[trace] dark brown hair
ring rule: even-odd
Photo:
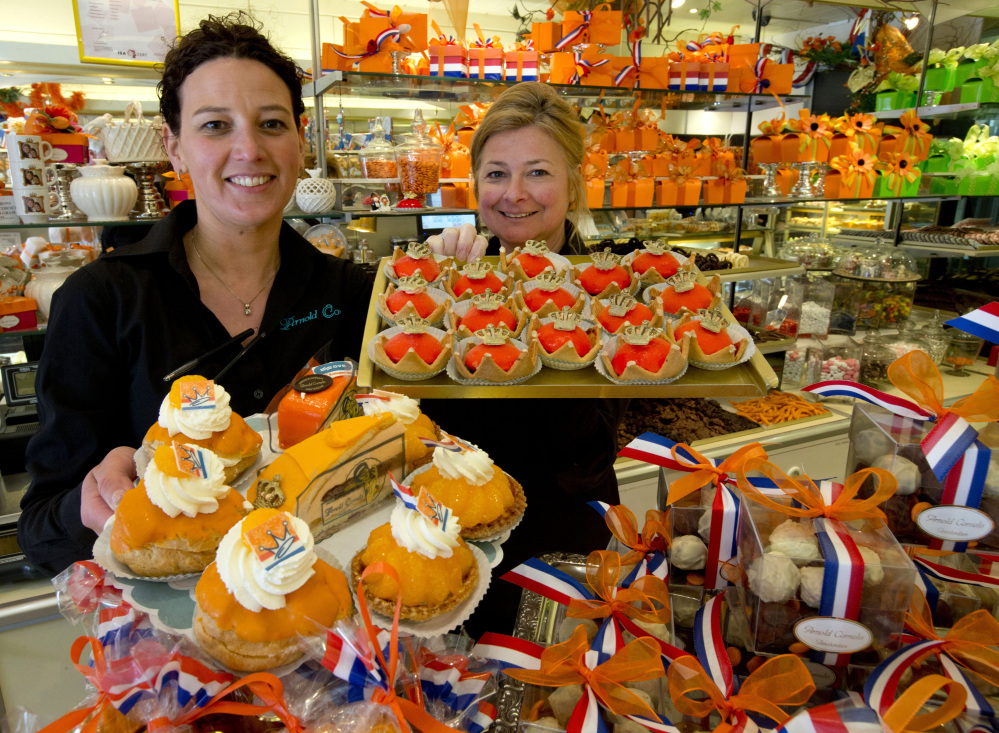
[[[300,127],[304,106],[302,95],[303,72],[290,57],[275,48],[259,29],[259,25],[253,17],[244,11],[237,11],[224,16],[210,15],[199,23],[198,27],[179,38],[164,59],[161,79],[157,86],[160,99],[160,110],[165,122],[176,135],[180,133],[180,89],[186,78],[204,63],[220,58],[237,58],[258,61],[272,70],[287,86],[290,94],[296,126]]]

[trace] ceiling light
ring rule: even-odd
[[[911,31],[917,27],[920,21],[919,15],[914,14],[909,17],[903,20],[904,25]]]
[[[685,0],[672,0],[671,5],[672,8],[678,8],[685,4]]]
[[[698,9],[694,8],[690,8],[689,12],[693,14],[695,14],[699,12]]]
[[[113,78],[105,77],[101,78],[102,83],[110,85],[115,83]]]

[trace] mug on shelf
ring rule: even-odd
[[[54,175],[54,169],[46,165],[40,160],[29,159],[21,161],[18,167],[12,167],[10,172],[13,189],[21,189],[28,187],[48,186]]]
[[[47,221],[52,210],[48,187],[42,186],[33,186],[17,189],[14,193],[15,208],[22,223],[42,223]]]
[[[11,134],[6,136],[6,142],[9,164],[12,169],[20,168],[22,162],[29,161],[36,161],[40,162],[52,159],[53,147],[49,142],[43,141],[39,135],[29,135]]]

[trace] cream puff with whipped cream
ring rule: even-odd
[[[201,572],[211,563],[222,538],[248,511],[248,505],[240,494],[225,484],[223,463],[212,451],[195,445],[178,443],[159,446],[137,486],[127,491],[116,508],[109,544],[113,555],[139,576],[157,577]]]
[[[337,620],[351,615],[353,608],[352,598],[345,575],[318,558],[314,551],[314,541],[306,522],[286,512],[270,509],[257,509],[232,527],[220,543],[215,561],[205,571],[196,587],[196,607],[193,629],[201,648],[230,669],[249,672],[270,669],[294,662],[303,655],[297,639],[316,633],[314,622],[329,629]]]
[[[243,419],[229,408],[230,396],[222,386],[198,375],[188,375],[174,381],[168,394],[161,403],[157,422],[148,430],[143,440],[143,447],[150,457],[157,448],[172,441],[196,445],[209,449],[219,457],[225,469],[225,482],[232,483],[241,472],[251,466],[260,452],[262,439]]]
[[[463,527],[461,536],[467,539],[479,539],[496,535],[515,524],[523,514],[527,505],[523,489],[518,482],[495,465],[487,453],[473,446],[456,443],[450,447],[438,446],[433,449],[432,466],[412,476],[411,489],[415,496],[425,489],[462,519]]]
[[[357,399],[362,408],[364,415],[368,416],[386,413],[394,415],[405,427],[405,465],[407,474],[416,468],[429,462],[433,448],[428,446],[422,440],[438,441],[441,437],[438,428],[430,418],[421,412],[418,401],[408,396],[392,392],[375,389],[369,395],[359,395]]]
[[[400,618],[421,621],[450,612],[471,595],[479,580],[478,564],[468,545],[461,537],[461,526],[455,513],[441,512],[436,521],[416,510],[397,502],[388,523],[375,528],[369,536],[366,547],[354,556],[351,567],[353,584],[358,583],[365,568],[377,562],[385,562],[397,571],[399,582],[385,574],[372,575],[364,580],[364,591],[369,607],[386,616],[393,616],[396,596],[402,594]]]

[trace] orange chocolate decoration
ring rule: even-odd
[[[325,426],[326,422],[343,395],[344,390],[352,383],[352,376],[344,374],[329,375],[307,374],[296,381],[280,401],[278,408],[278,425],[279,445],[282,449],[286,449],[317,433]]]
[[[110,542],[112,551],[119,554],[142,548],[154,543],[180,537],[196,542],[207,539],[213,533],[223,535],[244,517],[243,498],[237,491],[231,489],[226,496],[219,500],[219,505],[215,512],[188,517],[182,513],[172,518],[151,502],[146,492],[144,482],[140,481],[136,487],[127,491],[116,509],[116,520],[113,526]]]
[[[196,587],[197,602],[203,612],[212,618],[221,630],[238,630],[239,637],[252,642],[267,642],[284,640],[299,635],[307,636],[315,633],[314,621],[328,628],[337,620],[346,616],[352,608],[352,598],[345,575],[318,559],[313,567],[314,575],[301,587],[285,596],[286,606],[282,609],[253,612],[240,605],[228,591],[221,579],[214,561],[205,571]]]

